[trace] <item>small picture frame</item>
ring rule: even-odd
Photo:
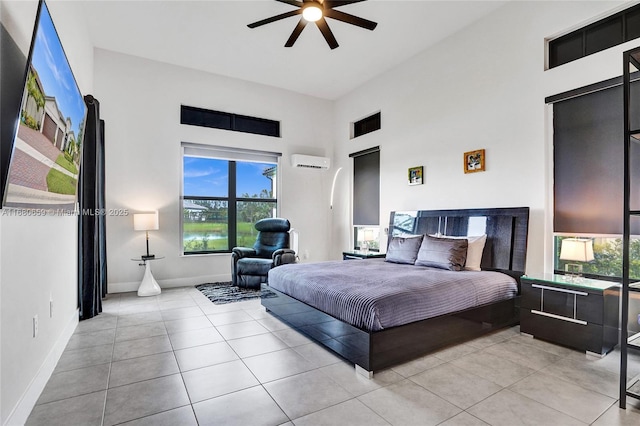
[[[415,167],[412,167],[408,169],[408,184],[411,185],[419,185],[423,184],[423,166],[419,166]]]
[[[465,152],[463,160],[464,162],[464,173],[472,173],[476,172],[485,171],[485,149],[475,150],[476,151]]]

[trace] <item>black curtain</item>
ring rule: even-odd
[[[104,134],[104,121],[100,119],[98,100],[88,94],[84,99],[88,109],[82,147],[82,157],[79,182],[79,238],[78,263],[79,267],[78,292],[80,315],[81,320],[92,318],[102,311],[102,299],[107,292],[106,234],[105,217]]]

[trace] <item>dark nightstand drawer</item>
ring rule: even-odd
[[[618,339],[618,311],[619,285],[615,283],[584,278],[576,282],[569,281],[565,276],[548,274],[538,277],[524,276],[521,281],[521,293],[520,328],[521,332],[548,341],[602,355],[606,354],[614,348]]]
[[[616,338],[603,340],[604,330],[603,325],[593,324],[584,325],[563,321],[559,321],[553,318],[541,316],[532,313],[525,309],[521,311],[521,324],[520,328],[521,332],[529,334],[541,339],[559,343],[565,346],[594,353],[603,355],[609,352],[617,343]]]
[[[532,310],[542,311],[559,316],[597,324],[603,324],[603,298],[601,294],[596,294],[578,290],[554,287],[540,283],[533,283],[525,282],[522,286],[522,307]]]

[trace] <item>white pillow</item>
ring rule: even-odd
[[[487,234],[480,236],[475,236],[465,237],[468,241],[467,258],[465,265],[465,269],[475,271],[481,271],[481,264],[482,256],[484,248],[486,242]]]
[[[485,234],[481,236],[436,236],[442,238],[463,239],[467,239],[468,241],[467,256],[464,270],[478,271],[482,271],[480,266],[483,252],[486,241],[487,235]],[[435,236],[437,235],[430,235]]]

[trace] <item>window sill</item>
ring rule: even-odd
[[[232,252],[223,252],[219,253],[199,253],[189,254],[181,253],[179,257],[186,258],[200,257],[211,256],[230,256]]]

